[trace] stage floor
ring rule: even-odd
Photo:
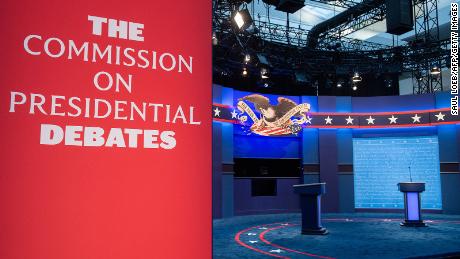
[[[225,219],[213,220],[213,258],[219,259],[264,258],[369,258],[408,258],[458,253],[460,257],[460,216],[431,214],[424,214],[424,220],[430,226],[419,228],[402,227],[398,224],[402,221],[403,215],[399,214],[356,213],[352,214],[323,214],[323,226],[329,230],[329,234],[322,236],[300,235],[300,214],[287,214],[242,216]]]

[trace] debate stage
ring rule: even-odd
[[[357,97],[329,96],[289,96],[267,93],[253,93],[215,85],[213,109],[213,178],[214,258],[353,258],[460,258],[460,123],[458,117],[447,117],[450,96],[444,93],[412,96]],[[295,118],[290,115],[309,110]],[[322,224],[316,219],[322,214]]]
[[[214,220],[213,233],[213,258],[228,259],[239,258],[375,258],[460,258],[460,240],[458,234],[460,230],[460,215],[424,214],[424,219],[428,227],[413,228],[401,227],[399,222],[403,221],[404,214],[360,213],[332,213],[323,215],[323,225],[331,232],[327,235],[302,235],[300,226],[301,218],[300,214],[279,214],[243,216]]]

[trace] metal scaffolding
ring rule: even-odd
[[[340,51],[375,50],[391,47],[390,46],[382,44],[345,37],[353,31],[358,30],[378,21],[384,19],[384,15],[385,11],[380,10],[378,14],[372,13],[369,15],[363,15],[356,18],[356,22],[352,21],[346,25],[342,26],[339,33],[339,28],[321,38],[318,48],[320,50],[330,50],[340,43]],[[263,21],[257,17],[252,17],[254,21],[255,29],[251,36],[257,36],[266,41],[291,45],[295,45],[300,47],[306,45],[307,37],[309,31],[299,27],[288,26],[287,24],[278,24],[271,22]],[[234,32],[231,27],[231,23],[229,19],[234,8],[227,0],[214,0],[213,3],[214,10],[213,21],[214,30],[225,36],[234,36],[244,41],[245,36]],[[333,1],[317,0],[316,2],[344,7],[360,4],[359,0],[353,1],[348,0],[338,1]]]
[[[413,5],[415,25],[414,27],[415,33],[415,38],[414,45],[424,46],[424,48],[420,48],[414,53],[414,57],[417,57],[415,69],[412,71],[413,91],[414,94],[432,93],[438,91],[442,91],[442,72],[435,75],[431,73],[431,69],[434,67],[441,69],[443,60],[443,55],[436,55],[436,53],[446,52],[447,46],[444,46],[439,40],[439,26],[438,17],[437,0],[414,0]]]
[[[361,0],[322,0],[309,0],[311,1],[333,6],[344,8],[349,8],[358,4],[362,2]]]
[[[375,23],[383,21],[386,17],[386,6],[383,1],[374,1],[374,4],[368,4],[368,11],[345,22],[333,28],[331,28],[326,32],[319,36],[319,41],[327,40],[330,37],[344,37],[352,33],[365,28]],[[366,3],[361,3],[359,4],[363,5]]]
[[[239,74],[243,65],[241,54],[250,53],[257,59],[259,54],[263,54],[269,60],[272,72],[291,74],[299,70],[308,71],[309,76],[323,76],[325,71],[335,74],[349,73],[357,69],[363,73],[375,74],[409,72],[413,75],[413,90],[414,94],[435,92],[442,89],[442,75],[432,75],[429,70],[435,66],[439,68],[445,67],[450,53],[450,39],[440,41],[438,23],[437,0],[414,0],[413,6],[414,10],[415,40],[404,45],[395,47],[344,37],[342,33],[333,33],[337,28],[332,28],[319,37],[317,47],[313,49],[305,47],[308,39],[309,31],[304,28],[291,26],[263,20],[253,13],[253,27],[244,31],[238,31],[233,27],[230,19],[232,12],[242,7],[237,4],[232,4],[227,0],[213,0],[213,30],[219,43],[214,46],[216,67],[221,66],[230,74],[232,69]],[[346,26],[338,30],[343,30],[348,27],[358,29],[366,25],[363,17],[368,17],[369,23],[385,18],[385,13],[364,13],[345,22]],[[362,4],[361,0],[330,1],[322,0],[311,0],[317,2],[344,7]],[[386,6],[376,4],[382,2],[374,1],[374,6]]]

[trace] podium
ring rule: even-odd
[[[425,183],[421,182],[402,182],[398,184],[398,190],[404,193],[405,220],[401,224],[401,226],[414,227],[422,227],[426,226],[421,217],[421,204],[420,193],[425,191]]]
[[[299,194],[300,196],[301,207],[302,221],[302,229],[301,233],[305,235],[324,235],[328,233],[327,229],[322,227],[321,222],[321,195],[325,193],[325,183],[315,183],[313,184],[309,184],[293,185],[294,193]]]

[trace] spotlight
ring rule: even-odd
[[[353,85],[352,88],[353,91],[355,91],[359,88],[355,85]]]
[[[246,64],[250,62],[251,58],[250,54],[245,54],[244,61]]]
[[[261,78],[264,79],[268,79],[269,77],[269,73],[268,69],[263,67],[263,68],[260,69]]]
[[[355,72],[352,78],[352,81],[355,83],[361,82],[362,81],[362,77],[360,76],[358,72]]]
[[[239,30],[242,31],[246,29],[251,25],[253,21],[248,9],[242,9],[244,10],[236,11],[232,16],[232,20],[234,24],[235,25],[236,25]]]
[[[216,32],[213,32],[212,35],[212,45],[216,46],[217,44],[218,46],[218,41]]]
[[[244,67],[242,72],[242,76],[245,77],[248,75],[248,72],[246,67]]]
[[[431,67],[430,74],[433,75],[439,75],[441,73],[441,69],[439,67],[435,66],[432,68]]]
[[[263,85],[266,89],[267,87],[268,89],[269,85],[268,83],[264,83]]]
[[[338,80],[337,82],[337,86],[336,84],[337,88],[341,88],[343,85],[343,81],[342,80]]]

